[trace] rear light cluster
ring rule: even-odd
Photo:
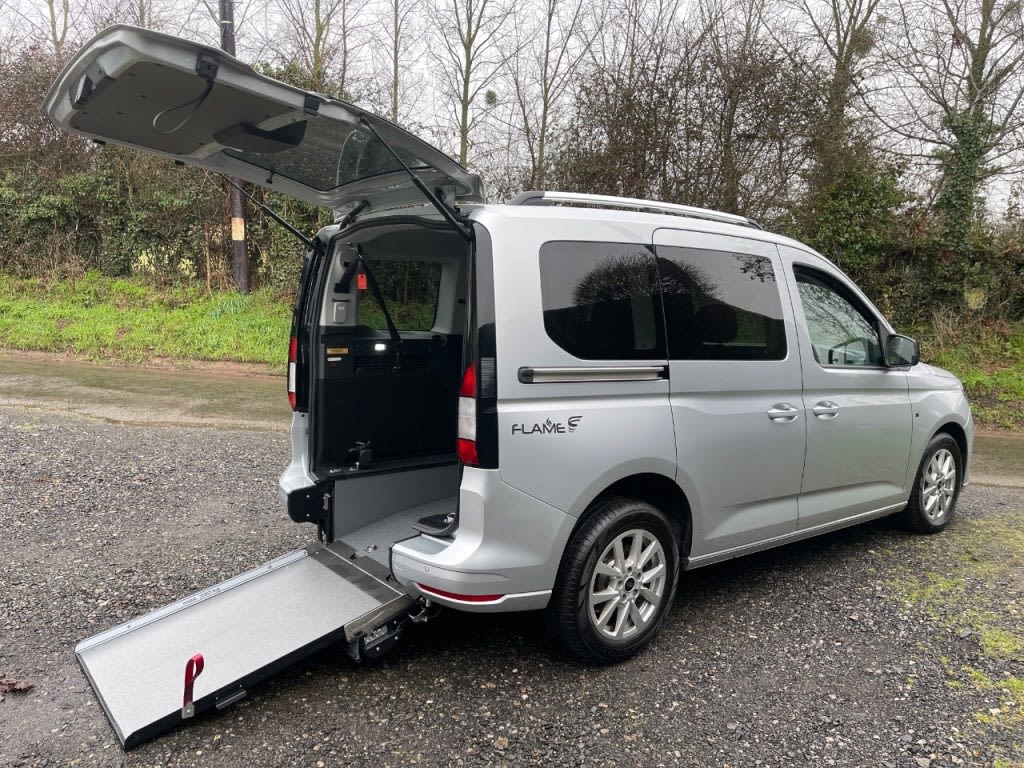
[[[459,390],[458,417],[457,450],[460,461],[469,466],[478,466],[480,462],[476,443],[477,435],[477,377],[475,364],[471,364],[465,371]]]
[[[288,397],[291,409],[294,411],[297,406],[297,338],[293,335],[290,339],[288,362]]]

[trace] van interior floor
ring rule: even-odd
[[[446,515],[456,510],[457,495],[453,495],[418,506],[401,510],[394,514],[337,537],[339,541],[349,546],[357,552],[372,559],[386,568],[390,568],[390,547],[396,542],[418,535],[418,531],[413,528],[413,524],[425,517],[436,515]]]

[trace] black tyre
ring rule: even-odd
[[[944,529],[952,519],[962,485],[963,461],[959,445],[950,435],[940,432],[929,442],[920,463],[908,505],[901,514],[900,521],[907,529],[924,533],[936,533]]]
[[[554,633],[570,652],[584,660],[597,663],[614,663],[635,655],[652,640],[662,625],[674,598],[679,568],[678,541],[672,526],[663,513],[645,502],[619,497],[601,501],[571,538],[565,550],[548,615]]]

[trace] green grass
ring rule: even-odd
[[[115,279],[89,273],[80,280],[50,283],[0,276],[0,346],[13,349],[71,352],[89,357],[139,362],[155,358],[182,360],[222,360],[279,364],[287,353],[291,314],[290,298],[264,289],[245,296],[232,292],[209,293],[199,288],[157,289],[141,279]]]
[[[973,322],[955,323],[940,321],[922,334],[922,356],[924,360],[952,371],[963,381],[976,420],[981,426],[1019,431],[1024,430],[1024,322],[992,329],[979,326]]]

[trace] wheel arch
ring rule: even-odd
[[[657,473],[646,472],[633,474],[617,480],[596,494],[579,516],[573,528],[572,535],[581,527],[603,500],[614,497],[631,498],[646,502],[657,508],[666,515],[676,528],[678,539],[680,556],[684,565],[689,555],[692,542],[693,523],[692,518],[692,509],[684,491],[673,479]]]
[[[968,457],[969,445],[966,432],[962,426],[955,421],[947,421],[935,429],[928,441],[929,444],[938,434],[943,433],[949,434],[957,444],[961,453],[961,460],[965,468],[968,464]]]

